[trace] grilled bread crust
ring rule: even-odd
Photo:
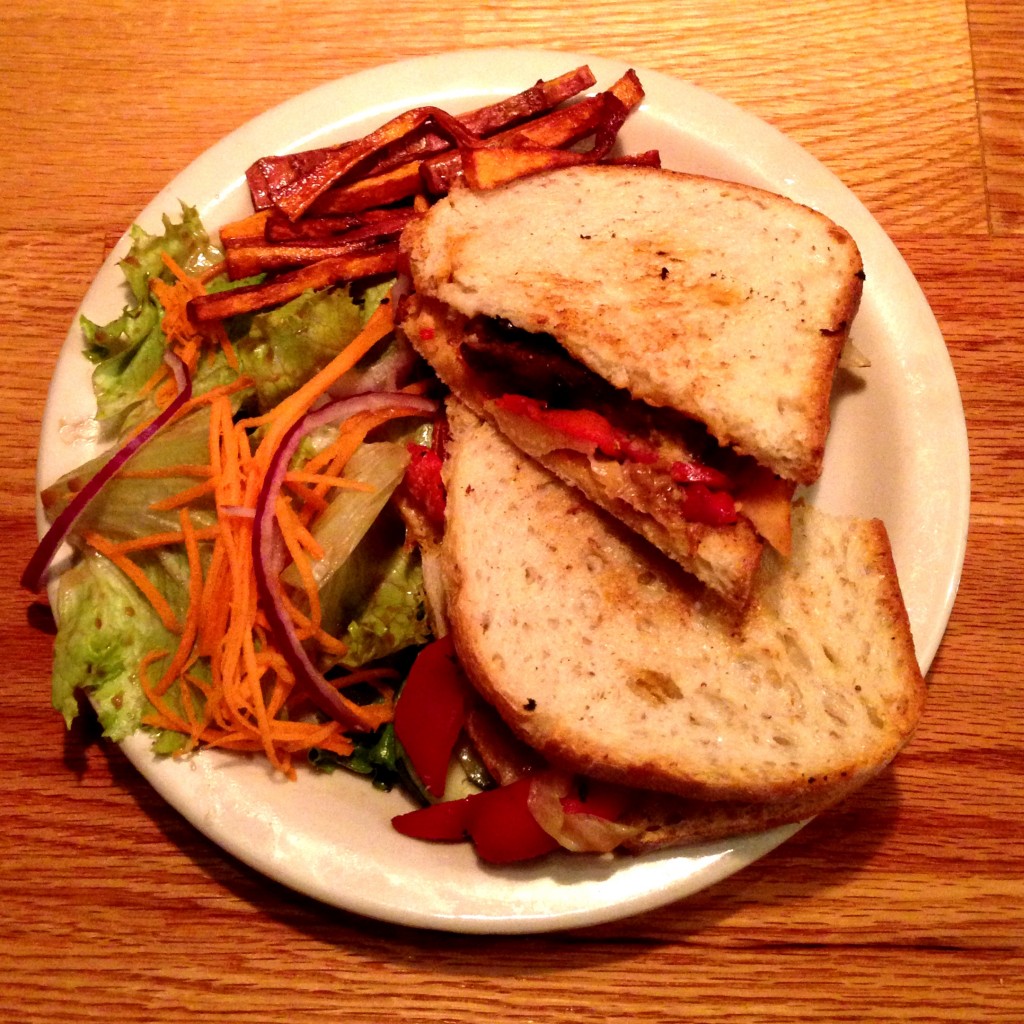
[[[702,421],[719,441],[752,456],[784,478],[807,484],[819,477],[829,422],[829,401],[836,364],[860,300],[863,274],[860,253],[851,237],[823,214],[757,188],[659,169],[611,165],[575,167],[532,176],[491,191],[454,190],[405,231],[401,242],[417,293],[434,297],[466,316],[503,317],[524,330],[550,333],[575,357],[617,387],[654,406],[668,406]]]
[[[882,769],[907,741],[920,715],[925,693],[884,527],[879,521],[838,518],[799,504],[794,510],[794,548],[788,561],[766,551],[748,607],[741,616],[631,532],[564,485],[463,406],[449,401],[453,436],[445,471],[448,490],[447,525],[442,550],[448,593],[448,617],[459,657],[473,683],[518,736],[553,764],[591,777],[694,800],[774,806],[783,819],[805,816],[837,800]],[[688,839],[686,810],[666,797],[647,837],[651,846]],[[779,823],[771,808],[745,810],[715,809],[734,830]]]
[[[668,523],[620,496],[590,458],[577,451],[537,447],[537,433],[523,429],[517,416],[503,416],[500,410],[474,387],[458,351],[466,319],[434,300],[415,296],[401,325],[412,343],[456,396],[479,416],[499,427],[512,443],[538,461],[566,483],[573,486],[675,560],[734,605],[740,608],[748,599],[753,578],[761,558],[763,543],[748,520],[741,519],[733,525],[713,526],[685,521],[681,516]]]

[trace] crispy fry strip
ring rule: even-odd
[[[197,297],[189,303],[189,314],[198,321],[216,320],[281,304],[297,297],[307,290],[323,288],[341,282],[394,272],[398,264],[397,244],[369,252],[321,260],[263,283]]]

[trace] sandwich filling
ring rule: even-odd
[[[715,527],[728,526],[743,518],[750,522],[759,535],[783,553],[789,550],[789,507],[794,487],[748,457],[719,444],[701,423],[670,409],[652,407],[614,386],[567,353],[551,335],[526,331],[503,319],[478,316],[463,322],[457,350],[462,378],[487,406],[496,423],[527,439],[532,452],[574,451],[589,459],[590,469],[610,496],[671,525],[680,520]],[[433,329],[422,321],[418,328],[421,334]]]

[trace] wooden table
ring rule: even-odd
[[[316,0],[131,3],[126,0],[12,0],[1,15],[0,102],[5,129],[0,151],[0,339],[5,373],[0,393],[2,633],[7,668],[1,675],[0,1018],[6,1021],[562,1021],[1024,1021],[1024,712],[1019,685],[1024,659],[1024,436],[1020,416],[1024,363],[1024,9],[1010,0],[890,0],[883,4],[809,0],[720,3],[534,0],[324,4]],[[496,44],[567,49],[621,59],[693,81],[778,126],[830,167],[859,195],[901,249],[934,308],[959,376],[972,448],[972,522],[962,584],[946,637],[932,668],[928,712],[911,746],[881,780],[750,868],[689,900],[616,924],[551,936],[492,938],[423,933],[362,920],[302,898],[236,863],[186,824],[90,726],[66,734],[49,705],[50,642],[46,609],[16,584],[34,543],[33,478],[38,428],[50,373],[73,312],[112,242],[171,177],[220,137],[274,103],[341,75],[400,57]]]

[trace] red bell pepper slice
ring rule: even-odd
[[[700,483],[684,485],[681,503],[681,514],[689,521],[713,526],[733,524],[738,520],[738,514],[734,500],[729,494],[723,491],[713,491],[706,484]]]
[[[392,825],[401,834],[418,839],[434,841],[463,841],[469,837],[470,803],[474,798],[468,797],[462,799],[442,802],[396,816],[392,818]]]
[[[645,464],[652,464],[658,462],[659,458],[658,451],[647,442],[635,437],[631,437],[620,431],[618,437],[621,454],[629,461]]]
[[[536,822],[528,807],[530,780],[524,777],[514,783],[457,800],[437,804],[392,818],[392,825],[402,834],[415,838],[439,841],[455,841],[471,838],[480,858],[490,863],[507,863],[531,859],[549,853],[558,848],[558,843]]]
[[[480,858],[488,863],[503,864],[534,859],[557,850],[560,844],[539,825],[529,808],[531,779],[527,776],[504,786],[457,800],[437,804],[392,818],[393,827],[402,834],[413,838],[436,841],[459,841],[470,838]],[[629,795],[625,789],[588,782],[584,790],[577,787],[561,801],[566,814],[585,813],[615,821],[626,807]]]
[[[452,640],[449,635],[424,647],[415,660],[400,694],[395,711],[394,726],[396,735],[417,774],[432,795],[439,797],[443,794],[453,749],[466,720],[470,699],[470,690],[457,661]]]
[[[441,473],[443,462],[441,455],[435,449],[415,444],[408,444],[408,449],[411,459],[406,471],[404,481],[406,492],[411,500],[434,525],[443,526],[446,506],[446,495]]]
[[[669,472],[672,480],[677,483],[687,484],[702,483],[715,490],[731,490],[734,485],[730,478],[724,473],[698,461],[683,462],[678,460],[670,466]]]
[[[543,403],[527,396],[516,394],[507,394],[497,398],[495,405],[507,412],[525,417],[543,426],[563,434],[575,440],[590,444],[607,455],[616,456],[622,452],[617,434],[606,418],[591,410],[548,409]]]
[[[525,777],[508,785],[471,797],[472,804],[469,826],[469,832],[479,856],[488,863],[509,863],[532,859],[552,852],[560,846],[537,822],[529,808],[530,778]]]
[[[598,450],[607,455],[614,456],[621,454],[621,446],[616,433],[607,419],[598,413],[591,410],[582,409],[578,410],[562,409],[548,410],[541,410],[539,421],[549,427],[588,444],[593,443]]]

